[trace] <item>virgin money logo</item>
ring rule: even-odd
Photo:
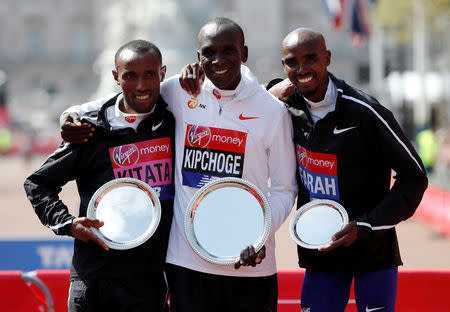
[[[308,156],[306,151],[302,151],[298,150],[297,153],[298,162],[299,162],[301,166],[305,168],[307,166],[309,157]]]
[[[188,142],[191,146],[198,147],[202,148],[208,145],[211,139],[211,131],[208,127],[200,126],[192,126],[189,130],[187,137],[188,141]]]
[[[310,152],[304,149],[297,146],[296,153],[297,157],[297,161],[299,165],[308,170],[313,170],[317,172],[317,169],[322,170],[322,169],[327,171],[332,170],[330,171],[336,170],[335,166],[336,162],[336,156],[327,154],[315,153]],[[315,167],[316,169],[311,169]]]
[[[139,152],[137,147],[133,144],[128,144],[130,145],[118,146],[120,147],[115,147],[113,151],[113,159],[116,164],[121,167],[133,165],[137,163],[139,159]]]

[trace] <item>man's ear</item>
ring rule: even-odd
[[[117,71],[113,70],[112,71],[112,75],[113,75],[115,82],[116,80],[117,85],[120,85],[119,81],[119,77],[117,76],[119,76]]]
[[[166,71],[166,67],[164,64],[161,68],[160,73],[160,82],[163,82],[165,77]]]
[[[331,52],[332,51],[328,50],[326,52],[327,65],[328,67],[331,63]]]
[[[285,64],[284,59],[281,59],[281,61],[283,68],[285,74],[287,75],[288,74]]]
[[[199,63],[200,61],[200,51],[197,50],[197,55]]]
[[[247,61],[248,57],[248,48],[245,44],[243,47],[243,50],[242,63],[245,63]]]

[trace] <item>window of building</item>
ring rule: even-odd
[[[87,29],[87,25],[83,24],[79,24],[72,28],[72,45],[70,53],[73,59],[77,60],[81,60],[86,59],[89,55],[89,33]]]
[[[28,56],[32,59],[38,59],[43,57],[45,53],[44,32],[44,24],[40,18],[33,17],[28,20],[28,46],[27,48],[28,52]]]

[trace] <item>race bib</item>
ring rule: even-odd
[[[337,158],[335,155],[322,153],[314,153],[302,147],[298,144],[296,144],[296,152],[297,162],[302,183],[312,198],[323,199],[331,199],[337,201],[339,200],[339,192],[337,174]]]
[[[172,158],[170,138],[162,138],[113,147],[109,149],[109,152],[115,178],[136,178],[150,185],[158,195],[160,200],[170,199],[173,198],[172,183]]]
[[[240,131],[187,124],[182,169],[183,185],[199,188],[213,179],[224,177],[242,177],[244,164],[245,149],[247,133]]]

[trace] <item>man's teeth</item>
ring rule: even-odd
[[[298,81],[301,83],[306,83],[312,80],[312,79],[311,75],[310,77],[304,78],[298,78]]]
[[[223,74],[227,72],[227,69],[222,70],[213,72],[216,74],[220,74],[219,75]]]
[[[148,98],[150,96],[148,95],[144,95],[140,96],[136,96],[137,99],[140,100],[144,100]]]

